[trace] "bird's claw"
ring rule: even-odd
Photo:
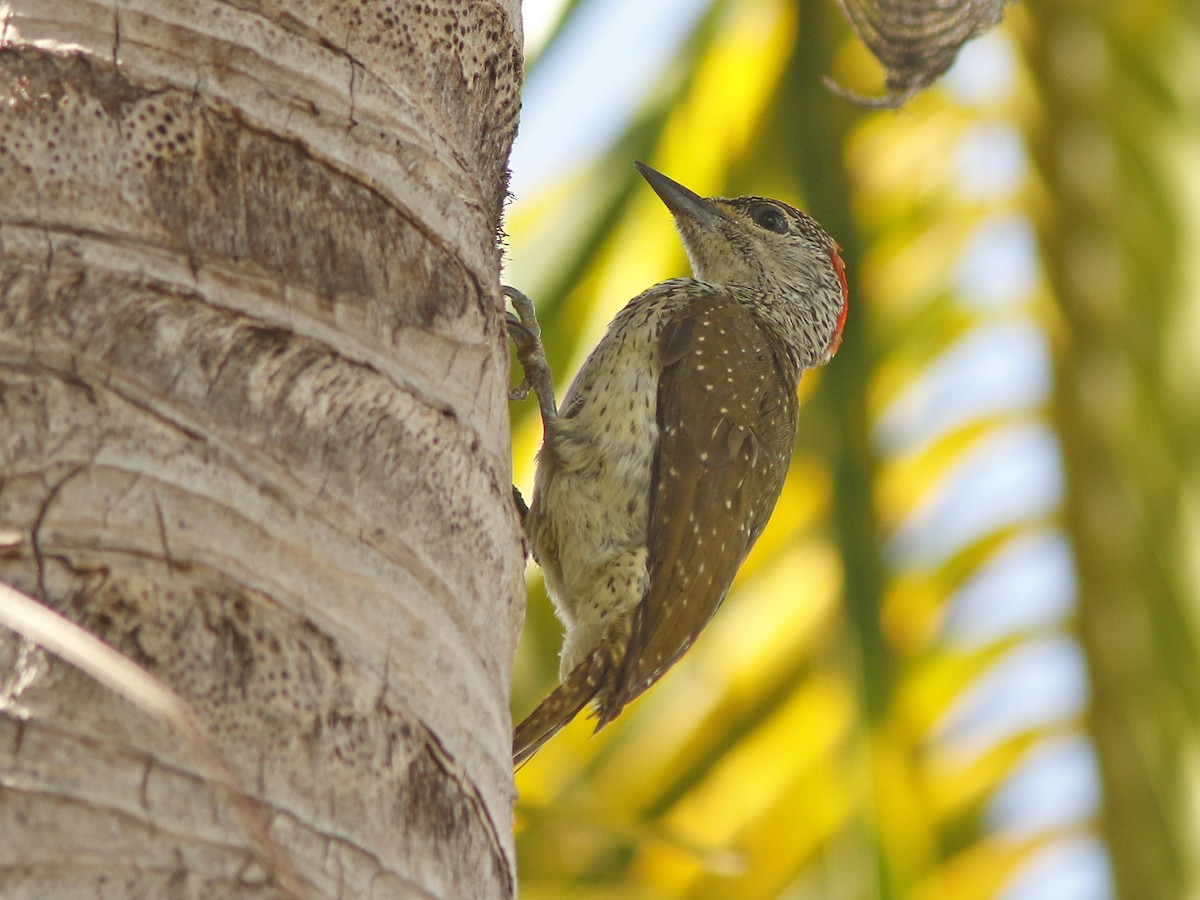
[[[520,383],[510,388],[509,401],[518,401],[526,399],[531,389],[529,378],[525,371],[525,359],[538,352],[539,342],[538,335],[523,323],[519,317],[510,311],[506,311],[506,325],[509,336],[517,347],[518,360],[522,363],[523,377]]]
[[[518,358],[522,355],[522,346],[532,338],[531,334],[520,322],[518,318],[511,313],[506,312],[506,323],[509,336],[518,347]],[[509,401],[518,401],[526,399],[530,390],[529,378],[525,375],[517,385],[510,387],[509,396]]]
[[[512,302],[515,313],[506,311],[506,323],[509,335],[513,340],[516,347],[517,358],[523,370],[523,378],[519,384],[510,389],[509,399],[513,401],[526,399],[531,390],[537,397],[544,425],[557,416],[552,376],[541,339],[541,332],[532,301],[520,291],[509,286],[502,286],[501,293]]]
[[[508,298],[512,304],[516,314],[506,313],[510,323],[516,323],[532,336],[534,340],[540,340],[540,328],[532,301],[522,292],[510,286],[502,285],[501,290],[502,295]]]
[[[510,337],[519,344],[535,342],[538,338],[532,330],[525,325],[517,315],[510,311],[505,311],[507,329]]]

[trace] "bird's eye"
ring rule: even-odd
[[[750,216],[756,225],[770,231],[785,235],[788,231],[788,219],[775,205],[764,204],[753,209]]]

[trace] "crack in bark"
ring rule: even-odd
[[[480,822],[484,825],[494,860],[502,861],[508,895],[513,896],[514,876],[510,866],[510,861],[504,852],[497,828],[490,811],[474,781],[466,777],[437,734],[423,722],[419,723],[427,739],[422,743],[429,757],[448,779],[457,786],[461,794],[472,808]]]
[[[38,600],[47,601],[45,584],[44,557],[41,545],[41,531],[50,507],[68,481],[76,477],[89,468],[94,461],[94,457],[86,463],[80,463],[73,467],[60,479],[52,485],[40,504],[37,514],[31,528],[31,543],[37,575]]]

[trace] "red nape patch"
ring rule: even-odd
[[[849,303],[849,293],[844,264],[839,252],[842,248],[834,241],[833,248],[830,252],[830,260],[841,284],[843,303],[838,317],[834,334],[831,341],[828,353],[831,357],[840,346],[844,327],[847,318]]]

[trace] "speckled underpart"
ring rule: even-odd
[[[683,308],[688,302],[687,282],[679,282],[633,300],[618,316],[570,388],[564,400],[561,416],[548,433],[541,455],[526,531],[567,630],[559,671],[563,678],[598,645],[611,616],[631,611],[644,595],[649,584],[646,543],[652,460],[659,433],[655,412],[662,366],[658,352],[658,338],[669,310]]]
[[[633,300],[619,313],[567,392],[559,416],[549,418],[525,530],[566,630],[560,668],[563,683],[516,731],[513,753],[520,763],[592,699],[602,727],[665,672],[689,648],[723,600],[742,561],[763,530],[782,489],[796,433],[798,380],[803,370],[827,361],[837,349],[848,303],[838,246],[809,216],[775,201],[757,197],[705,201],[651,169],[642,171],[674,213],[697,277],[663,282]]]

